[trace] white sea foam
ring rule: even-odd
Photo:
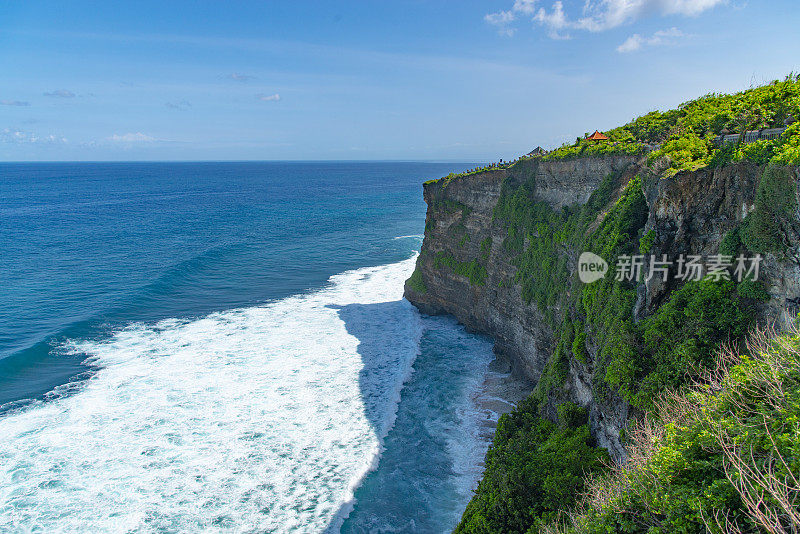
[[[458,436],[449,435],[447,442],[454,471],[458,478],[456,489],[464,505],[468,502],[477,486],[485,468],[484,459],[500,416],[514,409],[516,402],[527,396],[530,391],[530,385],[524,378],[513,375],[511,369],[493,370],[490,359],[485,357],[487,350],[482,357],[480,351],[473,357],[484,365],[478,366],[481,372],[469,374],[462,402],[459,408],[459,419]],[[457,522],[464,508],[457,508]]]
[[[87,354],[101,368],[75,392],[7,414],[0,419],[0,532],[176,532],[224,531],[247,532],[321,532],[352,497],[354,489],[379,455],[382,440],[392,425],[403,381],[408,377],[419,346],[422,320],[410,304],[401,299],[403,282],[414,269],[415,257],[397,264],[361,269],[334,276],[326,289],[262,306],[217,313],[191,321],[167,320],[154,325],[132,325],[102,342],[75,342],[70,349]]]

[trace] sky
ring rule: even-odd
[[[161,1],[111,2],[0,0],[0,161],[131,160],[436,160],[491,161],[512,159],[538,146],[554,147],[591,131],[609,129],[655,109],[669,109],[708,92],[734,92],[800,71],[800,3],[796,0],[473,0],[343,1]]]

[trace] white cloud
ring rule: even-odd
[[[115,134],[109,137],[108,140],[113,142],[122,143],[147,143],[157,141],[154,137],[144,134],[140,132],[135,133]]]
[[[535,7],[538,0],[515,0],[513,7],[513,11],[519,13],[530,15],[533,15],[535,12]]]
[[[509,28],[509,24],[515,20],[515,14],[511,11],[502,11],[495,13],[491,13],[484,16],[484,20],[489,24],[496,27],[499,34],[511,37],[516,30],[513,28]]]
[[[274,94],[268,95],[264,94],[260,94],[256,95],[256,98],[261,101],[270,102],[278,101],[281,99],[280,94],[276,93]]]
[[[662,16],[677,15],[693,17],[720,5],[727,4],[729,0],[586,0],[580,14],[568,14],[561,0],[555,1],[549,10],[543,7],[535,8],[539,0],[515,0],[511,11],[495,13],[485,16],[486,21],[495,24],[488,18],[507,13],[513,15],[517,13],[531,16],[532,20],[545,27],[551,38],[561,39],[570,37],[563,32],[570,30],[580,30],[594,32],[606,31],[630,23],[647,16],[658,15]],[[630,40],[630,47],[636,46],[636,39]]]
[[[0,100],[0,105],[11,106],[28,106],[31,104],[30,103],[26,101],[8,100]]]
[[[628,53],[637,51],[647,46],[658,46],[674,44],[676,39],[687,36],[682,31],[674,27],[669,29],[657,31],[650,37],[644,37],[639,34],[633,34],[627,40],[617,47],[617,51],[621,53]]]
[[[596,32],[612,29],[650,15],[659,14],[663,16],[670,15],[696,16],[719,5],[727,3],[727,0],[601,0],[597,2],[587,2],[584,8],[584,16],[573,23],[578,28]]]
[[[52,97],[65,98],[72,98],[76,96],[76,94],[68,90],[64,89],[60,89],[55,91],[47,92],[43,93],[44,96]]]
[[[539,0],[515,0],[511,10],[486,14],[484,17],[485,22],[495,27],[499,35],[511,37],[516,32],[515,28],[510,27],[511,23],[516,20],[517,14],[528,15],[534,15],[536,5]]]
[[[627,40],[617,47],[617,51],[621,53],[627,53],[636,51],[640,49],[644,40],[642,36],[638,34],[632,34]]]
[[[66,143],[67,139],[62,137],[58,137],[54,135],[46,135],[44,136],[33,133],[14,129],[6,128],[1,130],[0,131],[0,142],[5,143],[28,144],[45,144]]]
[[[565,29],[569,28],[571,24],[568,20],[564,11],[562,1],[556,1],[553,5],[551,12],[547,13],[544,8],[540,8],[532,19],[547,27],[549,36],[554,39],[568,39],[570,35],[560,33]]]
[[[716,6],[727,2],[727,0],[661,0],[660,4],[663,4],[662,8],[666,14],[680,14],[690,16],[696,16],[703,12]]]

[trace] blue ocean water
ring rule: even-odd
[[[0,531],[185,532],[207,531],[332,532],[442,532],[453,528],[479,474],[478,465],[487,445],[481,421],[493,416],[476,401],[492,360],[490,341],[467,333],[451,319],[423,317],[402,297],[402,284],[412,271],[424,224],[421,182],[469,166],[449,163],[92,163],[0,164]]]

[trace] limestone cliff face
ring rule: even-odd
[[[555,208],[585,202],[607,174],[637,168],[637,159],[630,157],[608,157],[555,162],[523,161],[512,171],[505,169],[459,177],[446,184],[442,181],[425,184],[424,197],[428,205],[425,235],[418,264],[427,292],[416,292],[406,284],[406,297],[422,311],[429,314],[451,314],[469,328],[493,336],[496,351],[511,356],[529,377],[537,380],[553,348],[553,334],[535,304],[524,304],[518,284],[513,284],[516,270],[502,244],[508,233],[504,223],[494,220],[493,211],[499,199],[504,178],[513,185],[531,175],[536,176],[537,194]],[[468,262],[484,255],[487,275],[484,285],[472,285],[469,279],[449,269],[436,267],[437,254],[449,256],[460,262]]]
[[[651,172],[649,183],[646,187],[650,214],[645,230],[654,230],[656,239],[651,253],[657,256],[665,254],[676,258],[679,254],[708,256],[718,253],[720,244],[725,234],[740,225],[754,209],[757,188],[764,169],[752,163],[739,163],[712,170],[705,169],[694,172],[684,172],[663,180]],[[800,266],[794,261],[783,261],[768,253],[762,264],[760,277],[766,284],[771,298],[759,312],[761,321],[785,324],[797,316],[800,292]],[[656,278],[640,286],[636,312],[638,316],[650,315],[662,302],[673,286]],[[792,169],[796,184],[799,169]],[[800,220],[800,214],[795,214],[795,219]],[[797,241],[795,236],[788,241]]]
[[[534,303],[526,304],[514,279],[517,270],[511,255],[502,245],[509,232],[505,223],[492,217],[503,187],[515,187],[534,176],[536,198],[557,209],[585,202],[608,174],[617,175],[622,185],[638,174],[642,176],[650,215],[644,231],[654,231],[652,254],[676,257],[680,254],[717,254],[722,237],[752,211],[762,169],[752,164],[735,164],[720,169],[681,173],[668,179],[658,178],[643,159],[631,156],[609,156],[546,162],[536,158],[522,161],[512,167],[427,183],[423,193],[428,206],[425,235],[417,268],[422,284],[406,283],[405,296],[425,314],[451,314],[470,329],[493,336],[496,351],[510,357],[534,382],[538,380],[556,344],[552,328]],[[593,399],[592,368],[572,359],[564,389],[570,399],[590,409],[590,428],[601,446],[606,447],[617,461],[625,458],[619,435],[630,415],[630,407],[619,398],[599,404]],[[788,318],[787,308],[800,301],[800,271],[797,265],[768,256],[762,272],[772,299],[761,309],[762,320]],[[672,287],[654,280],[639,285],[634,315],[641,319],[661,304]],[[486,270],[471,280],[468,270],[459,268],[476,261]],[[580,250],[566,250],[570,266],[575,269]],[[575,291],[577,282],[570,282],[561,291]],[[596,353],[599,348],[588,345],[588,353]]]

